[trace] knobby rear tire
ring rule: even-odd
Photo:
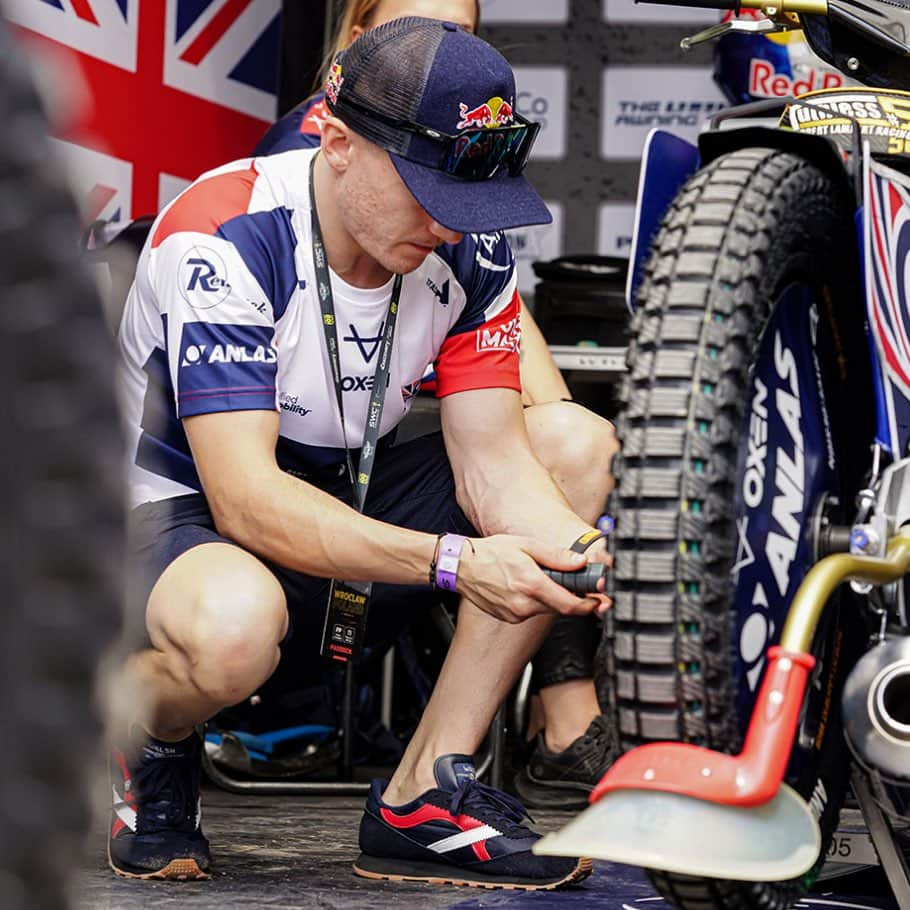
[[[844,341],[845,371],[842,392],[847,397],[846,380],[867,375],[851,202],[834,182],[809,162],[791,154],[756,148],[729,153],[695,174],[677,195],[656,237],[637,302],[617,427],[623,451],[614,464],[617,486],[609,504],[617,526],[611,544],[615,557],[612,584],[614,607],[600,654],[605,678],[604,697],[614,715],[624,750],[655,740],[679,740],[735,754],[742,745],[734,698],[731,570],[737,547],[734,502],[747,396],[759,344],[778,294],[794,279],[817,288],[833,332],[851,333]],[[680,910],[784,910],[806,891],[813,877],[774,883],[729,882],[651,871],[651,879],[664,897]],[[833,832],[846,786],[844,746],[836,717],[832,717],[816,765],[801,777],[801,789],[808,799],[819,775],[824,775],[827,797],[821,821],[825,845]],[[846,473],[861,478],[869,429],[860,416],[853,441],[838,435],[835,442]],[[851,400],[861,394],[859,385],[848,392]]]

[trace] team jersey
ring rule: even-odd
[[[294,149],[319,147],[322,123],[331,114],[326,104],[324,92],[318,92],[286,114],[273,124],[264,135],[252,153],[257,156],[270,155]]]
[[[310,209],[307,175],[315,150],[297,150],[269,157],[240,160],[201,176],[157,217],[141,254],[119,332],[124,406],[129,437],[131,497],[134,505],[202,490],[181,421],[185,417],[214,412],[266,409],[280,412],[280,434],[275,457],[282,469],[303,475],[322,465],[343,462],[345,443],[327,351],[312,257]],[[514,260],[503,234],[467,235],[460,244],[440,246],[403,280],[380,436],[386,438],[407,413],[428,363],[435,365],[439,396],[480,388],[519,388],[520,318]],[[351,449],[361,446],[374,371],[392,286],[370,289],[355,288],[331,273],[340,354],[346,438]]]

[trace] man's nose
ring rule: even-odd
[[[430,222],[430,231],[444,243],[458,244],[463,239],[464,234],[450,230],[434,220]]]

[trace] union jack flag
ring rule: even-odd
[[[143,0],[26,0],[7,0],[6,17],[17,25],[24,40],[36,48],[38,60],[71,57],[81,72],[92,102],[77,121],[61,125],[57,135],[72,162],[86,221],[100,217],[125,219],[158,211],[179,190],[203,171],[249,154],[275,114],[281,0]]]

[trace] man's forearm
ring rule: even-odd
[[[370,581],[409,584],[426,583],[436,540],[434,535],[404,529],[366,517],[323,491],[282,472],[278,472],[264,481],[248,484],[241,495],[213,511],[219,532],[246,548],[283,566],[315,576],[341,578],[352,581]]]

